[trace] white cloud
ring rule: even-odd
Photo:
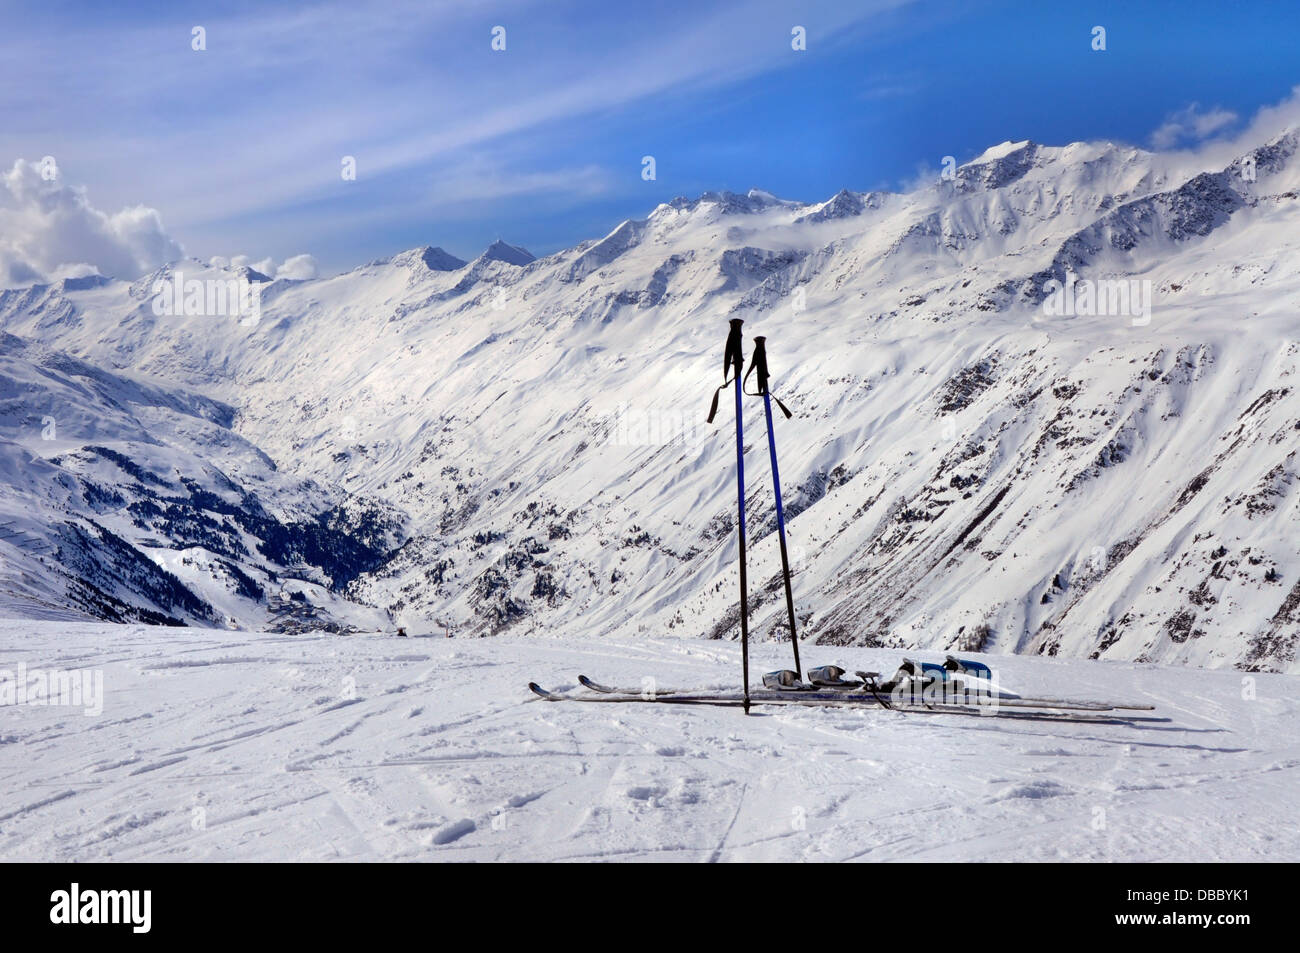
[[[1151,134],[1151,142],[1154,148],[1162,150],[1170,149],[1183,144],[1199,142],[1212,136],[1236,122],[1238,117],[1235,112],[1217,107],[1202,112],[1199,103],[1193,102],[1184,108],[1168,115],[1163,123]]]
[[[276,278],[286,278],[298,280],[312,279],[318,276],[318,269],[315,259],[310,254],[300,254],[286,259],[275,272]]]
[[[309,254],[299,254],[288,258],[279,265],[270,256],[257,261],[247,255],[238,255],[228,258],[224,256],[212,256],[209,260],[209,265],[216,268],[240,268],[247,267],[259,273],[272,278],[283,278],[295,280],[303,280],[317,278],[319,271],[315,258]]]
[[[235,255],[229,261],[230,267],[235,269],[248,268],[270,277],[275,277],[276,264],[269,256],[260,260],[254,260],[250,255]]]
[[[1300,85],[1279,103],[1261,108],[1234,133],[1210,137],[1198,142],[1189,143],[1178,149],[1157,153],[1157,169],[1172,180],[1206,171],[1217,171],[1251,150],[1274,140],[1286,132],[1300,127]]]
[[[129,280],[183,256],[182,246],[168,234],[156,209],[135,205],[110,214],[91,206],[85,189],[65,184],[56,167],[18,159],[10,170],[0,175],[0,287],[16,287],[96,274]],[[250,256],[213,256],[211,264],[218,267],[248,266],[273,278],[308,279],[318,276],[317,261],[309,254],[298,254],[279,263],[269,257],[254,261]]]
[[[127,207],[111,215],[91,206],[85,190],[65,184],[54,165],[28,162],[19,158],[9,171],[0,176],[0,285],[11,287],[97,273],[130,279],[182,255],[182,246],[168,235],[157,210],[142,206]]]

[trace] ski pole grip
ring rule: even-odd
[[[781,411],[787,419],[792,417],[792,413],[781,400],[770,393],[769,383],[770,375],[767,361],[764,336],[755,336],[754,341],[754,349],[749,369],[746,373],[745,378],[746,382],[751,374],[757,373],[757,389],[752,395],[769,397],[776,402]]]
[[[744,370],[742,319],[729,319],[730,327],[726,343],[724,355],[724,383],[714,392],[707,422],[712,423],[717,412],[720,391],[730,383],[733,377],[730,372],[734,369],[734,379],[739,381]]]
[[[742,331],[743,319],[729,319],[730,328],[724,355],[724,383],[728,378],[728,368],[734,368],[734,377],[741,378],[744,368],[743,343],[743,335]]]
[[[758,377],[757,384],[757,393],[761,395],[768,393],[768,384],[769,374],[765,349],[765,336],[755,336],[754,341],[754,349],[751,361],[750,373],[757,372]]]

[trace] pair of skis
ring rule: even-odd
[[[797,688],[755,690],[744,693],[681,689],[651,691],[607,686],[582,675],[579,680],[589,694],[564,694],[550,691],[533,682],[528,686],[534,694],[549,702],[632,703],[733,707],[764,706],[889,709],[910,713],[968,715],[1026,720],[1075,722],[1095,724],[1130,724],[1136,722],[1167,722],[1168,718],[1157,718],[1128,714],[1133,711],[1151,711],[1151,705],[1084,701],[1065,699],[1007,697],[974,693],[972,700],[960,701],[953,694],[916,693],[896,685],[886,694],[879,685],[872,686],[872,673],[859,673],[865,677],[862,683],[845,682],[846,688],[829,688],[803,683]]]
[[[784,519],[775,442],[768,368],[765,349],[765,337],[756,335],[749,371],[744,373],[742,319],[729,319],[730,327],[724,353],[724,382],[714,393],[708,420],[710,424],[716,416],[720,392],[734,381],[736,412],[738,504],[738,533],[743,702],[746,714],[749,710],[748,623],[743,418],[742,399],[744,395],[762,396],[764,404],[776,507],[783,578],[796,678],[802,677]],[[750,375],[757,373],[757,391],[745,391],[744,386]],[[788,420],[793,415],[777,397],[776,403]]]
[[[742,319],[731,319],[724,355],[724,382],[714,392],[708,420],[711,424],[717,414],[720,394],[729,385],[734,385],[736,410],[740,624],[742,648],[742,692],[708,690],[645,690],[610,687],[580,675],[579,680],[589,694],[556,694],[531,681],[529,688],[536,695],[549,702],[630,703],[730,706],[742,707],[748,715],[752,704],[888,709],[929,714],[962,714],[1039,720],[1118,724],[1169,719],[1122,714],[1127,711],[1152,710],[1153,706],[1050,698],[1025,698],[996,689],[988,665],[949,656],[943,665],[905,660],[895,676],[883,682],[878,672],[857,672],[858,680],[844,679],[844,670],[834,665],[811,669],[805,682],[801,668],[771,406],[773,399],[788,419],[792,413],[771,394],[764,337],[756,336],[749,371],[744,371]],[[763,397],[774,488],[783,577],[795,669],[767,673],[763,678],[764,689],[751,691],[749,681],[743,409],[743,395]],[[757,391],[747,391],[744,384],[757,373]]]
[[[818,699],[829,698],[874,698],[887,707],[889,702],[924,704],[951,699],[966,698],[964,704],[1097,711],[1123,710],[1154,711],[1154,705],[1144,703],[1022,696],[1005,692],[987,683],[965,683],[955,680],[940,684],[927,679],[899,677],[912,665],[905,659],[900,675],[881,683],[877,672],[857,672],[861,682],[842,678],[845,671],[837,666],[826,666],[809,671],[810,681],[793,683],[773,680],[763,696]],[[641,689],[610,687],[580,674],[579,682],[588,689],[602,694],[676,696],[709,694],[709,690],[691,689]]]

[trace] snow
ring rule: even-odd
[[[479,261],[498,261],[518,266],[524,266],[535,260],[535,256],[523,248],[510,245],[499,239],[486,249],[480,257]]]
[[[991,162],[1005,157],[1031,144],[1029,140],[1014,142],[1009,140],[990,147],[978,156],[970,161],[967,165],[976,165]]]
[[[154,276],[0,292],[0,608],[9,615],[135,618],[149,612],[197,624],[265,630],[275,622],[269,598],[249,597],[230,566],[273,594],[282,584],[342,626],[450,624],[457,635],[587,632],[594,637],[735,636],[734,435],[728,406],[713,428],[703,422],[729,317],[744,317],[747,335],[766,334],[775,391],[797,414],[776,429],[803,634],[808,641],[1300,672],[1300,473],[1297,469],[1300,138],[1294,130],[1219,168],[1180,167],[1169,157],[1111,143],[1003,143],[956,173],[898,194],[843,192],[815,206],[774,200],[760,190],[677,199],[596,239],[539,259],[501,242],[468,264],[427,245],[339,276],[266,285],[260,322],[155,316],[149,302]],[[761,643],[785,636],[773,504],[759,402],[746,402],[753,634]],[[1149,280],[1154,303],[1147,324],[1126,315],[1047,315],[1043,287],[1073,274],[1084,280]],[[102,563],[113,548],[119,563],[88,592],[52,561],[73,539]],[[365,556],[334,567],[321,554],[354,542]],[[177,568],[142,581],[132,572],[159,555]],[[220,281],[230,273],[187,261],[185,277]],[[324,519],[331,546],[306,546]],[[57,440],[41,436],[44,416],[57,420]],[[305,545],[275,545],[288,532]]]
[[[270,633],[5,620],[0,623],[0,669],[97,670],[103,674],[103,713],[88,716],[78,707],[26,705],[4,710],[0,740],[0,859],[7,861],[553,860],[792,861],[1300,861],[1300,708],[1291,677],[1120,662],[984,656],[1000,682],[1026,693],[1153,702],[1166,721],[1125,726],[1023,722],[865,710],[761,709],[749,717],[734,709],[647,705],[583,705],[533,700],[526,683],[573,690],[580,672],[610,683],[737,686],[738,646],[689,638],[459,638]],[[805,662],[892,671],[898,652],[809,646]],[[787,666],[788,645],[754,645],[752,672]]]

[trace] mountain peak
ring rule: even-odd
[[[888,197],[888,193],[876,192],[854,192],[847,189],[843,189],[827,200],[817,205],[809,212],[796,219],[796,223],[815,223],[852,217],[881,207]]]
[[[273,281],[271,277],[248,266],[241,266],[234,269],[234,273],[251,283],[267,283]]]
[[[797,208],[803,203],[782,199],[767,191],[754,188],[743,194],[725,190],[707,190],[694,199],[683,196],[674,197],[671,201],[658,205],[649,218],[654,219],[672,211],[692,213],[704,207],[723,215],[756,213],[778,206]]]
[[[479,261],[499,261],[518,266],[523,266],[535,261],[536,257],[522,247],[510,245],[499,239],[489,246],[480,256]]]
[[[984,164],[1002,159],[1018,151],[1034,145],[1031,140],[1014,141],[1008,140],[987,148],[982,154],[965,164],[970,165]]]
[[[425,246],[420,255],[420,259],[430,270],[439,271],[454,271],[466,266],[466,262],[438,247]]]
[[[420,263],[431,271],[442,272],[456,271],[465,266],[466,262],[438,247],[425,245],[403,252],[391,259],[391,264],[404,267],[413,267]]]
[[[112,284],[113,279],[109,277],[95,273],[86,275],[63,278],[58,284],[59,291],[66,292],[87,290]]]

